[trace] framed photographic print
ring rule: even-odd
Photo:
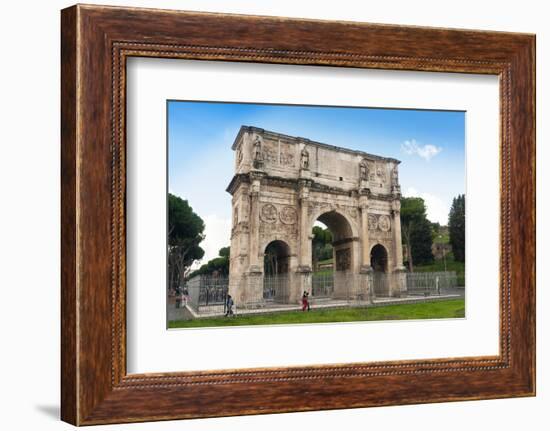
[[[171,100],[167,103],[169,170],[168,218],[168,327],[175,328],[266,324],[332,322],[413,318],[445,318],[464,317],[465,275],[464,241],[465,233],[464,188],[465,112],[393,109],[183,101]],[[262,126],[337,140],[345,139],[353,148],[339,147],[246,124],[260,121]],[[428,205],[412,185],[431,188],[432,184],[441,184],[441,197],[427,194]],[[409,186],[402,193],[398,169],[400,161],[387,155],[403,155],[407,160],[401,169]],[[439,156],[444,147],[417,143],[412,134],[423,140],[445,142],[447,157]],[[190,143],[211,138],[209,145],[196,147]],[[450,208],[454,211],[451,226],[447,227]],[[419,308],[418,302],[436,302]],[[228,134],[235,136],[234,142],[226,138]],[[383,154],[366,153],[367,149]],[[190,224],[197,228],[189,233]]]
[[[62,11],[62,420],[80,425],[526,396],[535,394],[535,99],[534,35],[79,5]]]

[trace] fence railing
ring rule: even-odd
[[[186,286],[188,293],[188,303],[193,309],[197,311],[206,307],[214,312],[214,308],[225,311],[228,291],[229,281],[228,277],[221,277],[205,275],[199,275],[187,281]]]
[[[333,273],[321,273],[317,274],[312,274],[312,283],[311,287],[312,291],[311,294],[312,298],[329,298],[333,295],[334,289],[334,277]]]
[[[453,271],[449,271],[447,272],[426,272],[406,273],[406,281],[407,291],[409,295],[438,295],[444,290],[457,287],[457,274]]]
[[[288,272],[283,274],[269,275],[264,276],[263,285],[263,300],[270,302],[287,302],[287,298],[289,297],[289,288],[290,282]]]
[[[375,272],[370,274],[368,278],[368,290],[365,285],[365,280],[362,275],[339,271],[332,273],[325,273],[311,274],[311,301],[329,299],[352,302],[361,301],[378,297],[385,297],[390,296],[391,286],[396,282],[395,275]],[[187,304],[196,311],[218,313],[225,312],[229,283],[229,277],[201,275],[188,280],[185,286],[187,293]],[[457,272],[438,272],[422,273],[404,273],[407,295],[420,296],[438,295],[444,293],[446,289],[457,288]],[[249,301],[254,306],[269,306],[269,304],[288,304],[293,287],[291,274],[277,274],[263,277],[263,289],[258,290],[258,297]],[[247,304],[237,304],[238,307],[251,305]]]
[[[391,275],[385,273],[379,272],[371,272],[369,275],[369,283],[371,290],[372,294],[376,297],[380,297],[389,296],[390,292]]]

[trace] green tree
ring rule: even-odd
[[[431,227],[432,235],[433,242],[437,242],[437,239],[440,234],[441,230],[441,226],[439,222],[433,222],[435,223],[431,223]]]
[[[463,194],[454,198],[449,215],[449,233],[454,259],[461,262],[465,262],[465,195]]]
[[[169,285],[173,288],[182,284],[187,272],[189,268],[195,260],[200,259],[204,256],[204,251],[199,245],[201,241],[205,238],[204,231],[205,226],[203,221],[192,209],[186,200],[169,193],[168,200],[168,250],[169,272]]]
[[[401,221],[402,241],[406,247],[408,268],[411,273],[414,269],[414,265],[429,263],[433,262],[433,255],[431,250],[432,244],[432,223],[427,219],[425,203],[423,199],[418,197],[403,197],[401,200]]]
[[[329,229],[318,226],[314,226],[312,230],[313,235],[312,244],[312,260],[314,272],[318,270],[318,262],[322,260],[328,259],[332,257],[332,234]]]
[[[219,250],[219,256],[210,260],[204,264],[198,269],[189,274],[189,278],[199,275],[211,275],[215,273],[221,276],[226,276],[229,274],[230,254],[230,247],[224,247]]]

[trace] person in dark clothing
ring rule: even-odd
[[[226,304],[226,312],[225,316],[227,317],[234,316],[233,308],[234,304],[234,302],[231,296],[232,295],[227,295]]]

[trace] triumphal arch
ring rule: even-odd
[[[238,306],[253,306],[262,304],[264,297],[264,257],[268,248],[276,250],[279,278],[282,273],[287,281],[285,290],[277,298],[279,302],[298,303],[304,292],[310,292],[312,287],[312,228],[317,219],[329,228],[333,237],[334,286],[332,295],[335,299],[355,297],[369,301],[375,296],[401,296],[406,293],[401,236],[400,209],[400,188],[398,180],[398,160],[248,126],[242,126],[232,146],[235,153],[235,174],[226,190],[232,195],[232,219],[229,291]],[[383,276],[384,282],[374,286],[378,276]]]

